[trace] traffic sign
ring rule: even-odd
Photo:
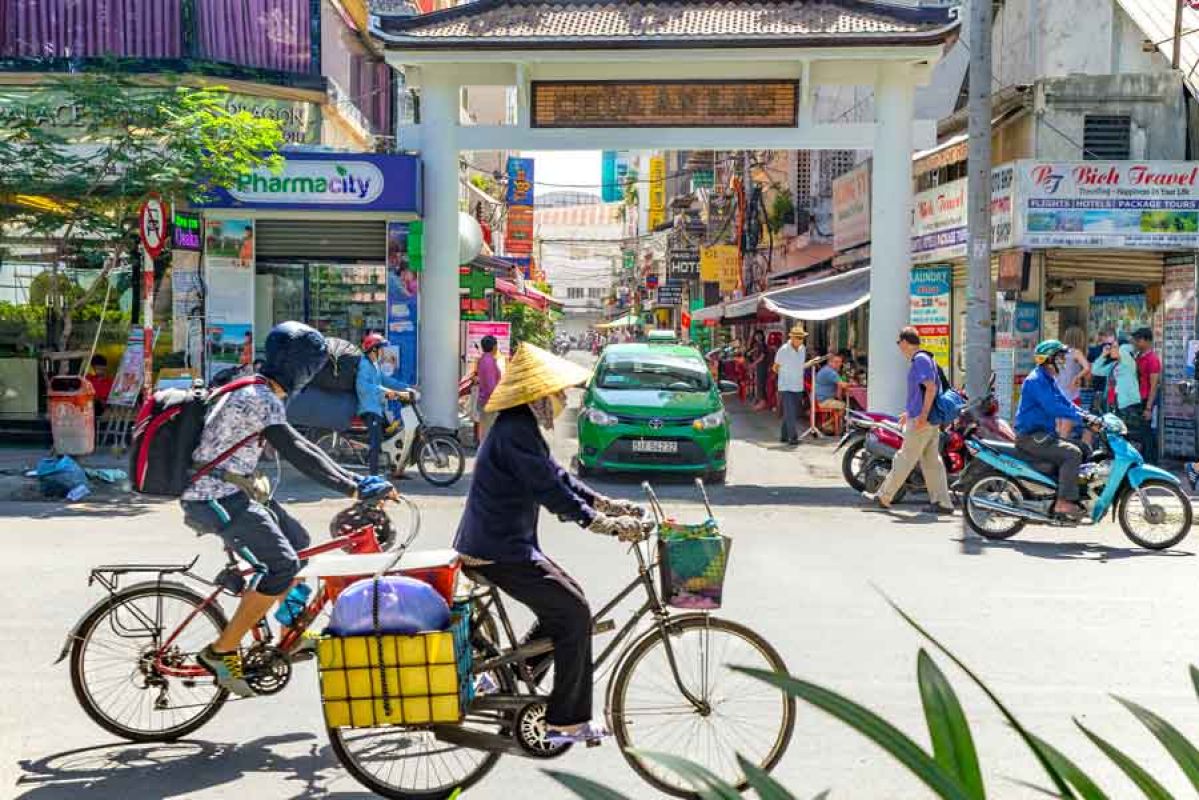
[[[144,250],[152,258],[157,258],[165,247],[167,240],[167,211],[165,202],[158,196],[151,194],[142,204],[139,216],[139,231]]]

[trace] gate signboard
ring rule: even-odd
[[[799,82],[795,80],[719,80],[597,81],[534,81],[532,85],[532,128],[724,127],[781,128],[795,127],[798,122]]]

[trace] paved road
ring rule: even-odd
[[[1185,671],[1195,654],[1195,539],[1173,554],[1149,555],[1132,549],[1114,528],[1066,532],[1031,532],[998,547],[964,540],[959,524],[906,511],[892,516],[864,513],[838,479],[831,450],[806,445],[797,452],[779,449],[762,423],[738,416],[729,485],[711,493],[726,528],[736,539],[724,615],[751,624],[777,645],[794,673],[846,692],[927,742],[914,680],[918,639],[881,599],[880,588],[908,609],[968,660],[1034,729],[1095,770],[1115,797],[1132,797],[1133,788],[1103,763],[1070,722],[1076,715],[1154,768],[1174,791],[1186,786],[1151,738],[1107,693],[1130,697],[1162,712],[1185,730],[1199,730],[1199,708]],[[202,571],[214,573],[219,565],[214,541],[198,541],[181,526],[174,506],[132,503],[72,508],[12,503],[0,505],[0,578],[8,603],[0,624],[0,796],[35,800],[163,798],[356,798],[366,796],[336,767],[322,732],[311,665],[299,666],[294,685],[279,696],[232,704],[192,740],[165,747],[121,743],[94,726],[74,704],[65,667],[49,667],[69,625],[99,594],[84,581],[89,565],[126,560],[183,560],[202,552]],[[813,709],[801,706],[795,739],[777,774],[803,798],[832,787],[834,798],[923,798],[922,787],[869,743]],[[1021,798],[1037,796],[1018,781],[1040,781],[1035,767],[995,710],[948,667],[974,723],[991,797]],[[552,520],[544,520],[543,542],[599,598],[607,597],[629,576],[630,565],[619,547]],[[466,793],[470,800],[565,796],[528,761],[508,758],[483,785]],[[653,798],[610,747],[571,755],[553,765],[609,780],[632,798]],[[426,515],[425,546],[446,546],[452,537],[464,490],[435,493],[409,482]],[[299,517],[318,532],[340,504],[295,481],[287,483]],[[699,512],[689,485],[665,486],[668,503],[685,515]],[[635,497],[636,482],[604,483],[604,491]],[[567,457],[573,429],[560,430],[557,447]]]

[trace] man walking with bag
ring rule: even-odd
[[[866,493],[862,495],[872,504],[889,511],[895,493],[904,485],[913,469],[919,464],[929,493],[930,504],[922,510],[926,513],[953,515],[953,505],[949,491],[946,471],[940,456],[940,427],[929,422],[929,415],[938,396],[945,388],[940,385],[939,370],[931,355],[920,349],[921,339],[915,328],[906,326],[900,331],[897,343],[899,350],[910,363],[907,379],[907,397],[904,411],[898,422],[904,431],[904,442],[894,459],[890,472],[876,494]]]

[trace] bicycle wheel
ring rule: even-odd
[[[434,435],[423,438],[419,446],[417,461],[419,471],[424,479],[434,486],[444,487],[452,485],[462,476],[465,465],[465,457],[459,441],[449,435]]]
[[[171,741],[192,733],[210,720],[227,700],[228,692],[216,686],[213,678],[185,679],[163,676],[155,666],[155,655],[161,650],[163,639],[171,636],[190,615],[196,614],[162,656],[162,660],[174,666],[195,665],[194,655],[219,635],[227,621],[221,609],[214,602],[195,614],[206,598],[182,585],[170,583],[146,583],[132,586],[114,595],[85,619],[72,646],[70,665],[72,688],[84,711],[102,728],[120,737],[136,742]]]
[[[352,469],[366,468],[367,462],[368,446],[340,432],[330,430],[318,438],[315,443],[319,449],[326,453],[336,464]]]
[[[775,649],[762,637],[740,624],[704,615],[692,615],[668,621],[669,643],[683,683],[694,696],[708,705],[702,712],[681,694],[672,673],[661,628],[639,642],[623,661],[613,680],[610,701],[612,729],[625,758],[640,777],[662,792],[681,798],[700,798],[685,780],[664,767],[629,754],[630,748],[678,755],[699,763],[742,791],[749,786],[737,761],[737,754],[768,771],[778,763],[790,742],[794,726],[795,701],[777,688],[727,668],[734,665],[785,673],[787,667]]]

